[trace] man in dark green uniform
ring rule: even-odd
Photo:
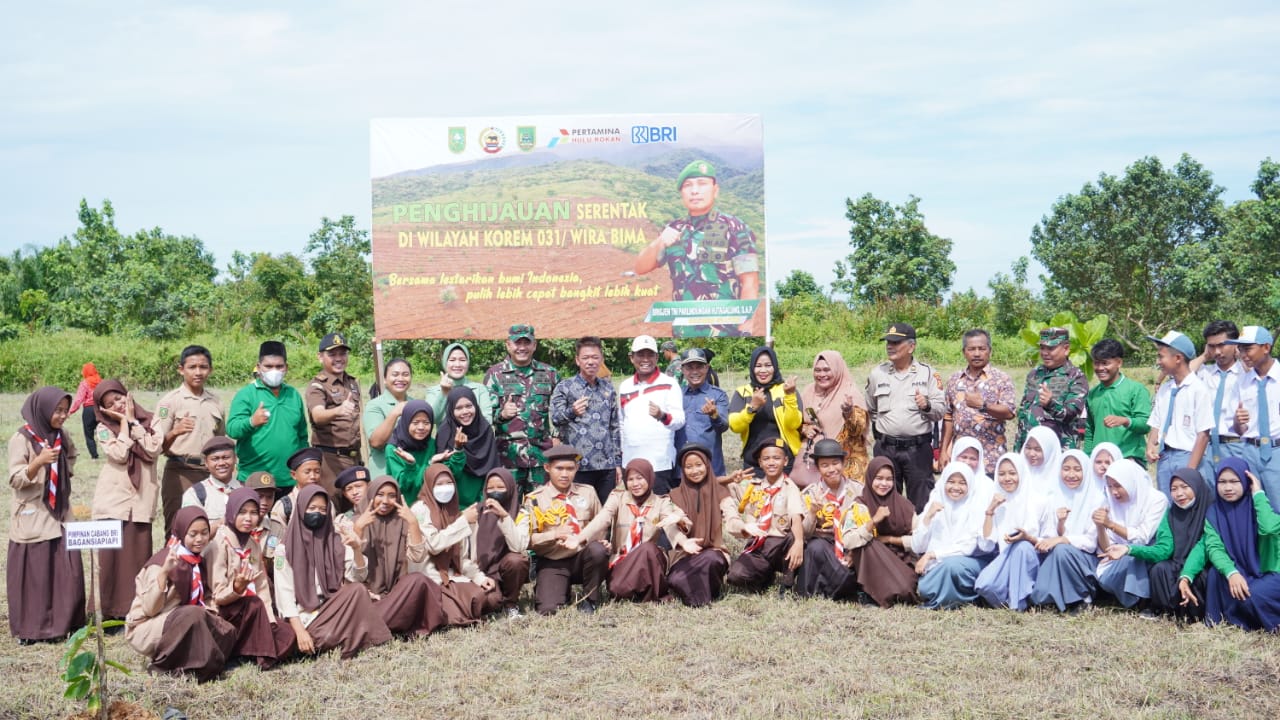
[[[677,187],[689,216],[671,221],[659,236],[640,253],[636,263],[636,274],[651,273],[662,265],[667,265],[673,284],[673,301],[740,299],[758,299],[760,262],[755,234],[740,219],[717,211],[715,205],[719,190],[714,166],[704,160],[694,160],[677,177]],[[673,337],[717,336],[748,336],[757,316],[761,311],[757,308],[756,314],[740,325],[673,326]]]
[[[511,470],[523,494],[546,482],[543,466],[547,459],[542,453],[553,446],[554,428],[550,422],[550,398],[559,376],[554,368],[532,358],[537,345],[533,326],[525,324],[510,326],[506,344],[508,358],[490,367],[484,376],[493,404],[493,425],[504,466]]]
[[[1052,327],[1041,330],[1039,348],[1042,364],[1029,372],[1023,397],[1017,413],[1019,432],[1015,447],[1019,452],[1030,429],[1039,425],[1049,426],[1058,436],[1063,449],[1080,448],[1085,430],[1084,410],[1088,389],[1087,381],[1082,371],[1069,361],[1070,343],[1068,329],[1059,327]]]

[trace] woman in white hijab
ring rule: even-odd
[[[976,438],[965,436],[956,439],[952,446],[951,456],[947,458],[947,462],[961,462],[969,466],[973,471],[974,488],[984,492],[995,492],[995,483],[985,472],[985,452],[980,443]],[[944,499],[944,482],[936,482],[934,487],[930,494],[930,502],[937,502],[941,503]]]
[[[1036,581],[1041,558],[1036,547],[1042,538],[1052,535],[1055,529],[1047,498],[1030,481],[1030,472],[1024,457],[1016,453],[1005,453],[996,464],[997,489],[986,509],[979,546],[989,552],[998,548],[998,556],[982,570],[975,584],[976,592],[994,607],[1006,607],[1020,611],[1025,610]]]
[[[946,609],[974,602],[978,598],[973,585],[985,562],[979,546],[984,510],[991,495],[976,486],[973,470],[964,462],[951,462],[945,467],[941,477],[943,481],[943,500],[930,502],[912,536],[912,550],[920,555],[915,568],[921,576],[917,589],[923,607]]]
[[[1036,426],[1029,431],[1020,451],[1026,460],[1030,474],[1030,487],[1047,496],[1058,482],[1062,449],[1058,435],[1046,426]]]
[[[1094,471],[1094,462],[1081,451],[1073,449],[1063,453],[1056,489],[1049,502],[1050,514],[1056,525],[1053,536],[1044,538],[1037,544],[1037,550],[1044,554],[1031,597],[1031,603],[1037,605],[1055,604],[1060,612],[1084,602],[1091,602],[1093,593],[1097,591],[1096,574],[1097,531],[1093,519],[1094,510],[1107,506],[1104,478]],[[1094,459],[1113,450],[1120,457],[1118,448],[1111,443],[1101,443],[1095,448]]]
[[[1111,544],[1132,545],[1145,545],[1150,544],[1168,508],[1168,501],[1164,495],[1154,489],[1148,472],[1132,460],[1122,459],[1111,464],[1105,472],[1109,497],[1108,506],[1094,512],[1093,518],[1097,531],[1098,552],[1101,556]],[[1124,607],[1132,607],[1150,594],[1147,564],[1136,560],[1127,554],[1117,560],[1102,556],[1096,571],[1100,587],[1115,597]]]

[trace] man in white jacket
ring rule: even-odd
[[[655,472],[654,492],[664,496],[677,481],[673,470],[675,454],[674,433],[684,425],[685,419],[680,386],[675,379],[657,369],[658,346],[653,336],[641,335],[633,340],[629,356],[636,372],[621,382],[619,389],[621,436],[624,465],[634,458],[643,458],[651,463]]]

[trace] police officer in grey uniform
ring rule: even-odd
[[[865,393],[875,438],[875,455],[888,457],[892,460],[905,487],[902,492],[913,504],[917,513],[923,511],[934,484],[932,437],[933,424],[941,420],[945,412],[945,400],[940,377],[931,366],[915,359],[916,331],[910,324],[896,323],[889,327],[882,339],[886,342],[887,360],[870,371]]]

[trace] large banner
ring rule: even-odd
[[[377,119],[370,124],[375,332],[379,339],[434,338],[504,339],[511,323],[533,323],[540,337],[628,337],[640,334],[681,337],[766,335],[768,319],[766,275],[762,124],[757,115],[570,116]]]

